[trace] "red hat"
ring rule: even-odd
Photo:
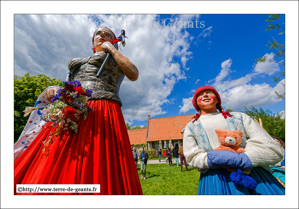
[[[215,93],[216,97],[219,102],[220,106],[221,104],[221,99],[218,93],[213,87],[209,86],[203,86],[199,88],[195,91],[192,102],[193,104],[193,105],[198,112],[200,110],[197,104],[197,98],[200,92],[206,90],[211,90]]]

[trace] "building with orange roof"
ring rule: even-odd
[[[147,144],[147,149],[152,150],[150,149],[167,148],[165,147],[173,148],[177,144],[182,143],[183,137],[182,132],[185,127],[187,123],[191,121],[194,114],[190,115],[184,115],[168,117],[156,118],[150,118],[150,115],[148,115],[148,125],[146,129],[142,129],[128,130],[130,141],[132,146],[138,144]]]
[[[140,150],[142,146],[144,146],[146,143],[146,137],[147,129],[145,128],[141,129],[136,129],[128,130],[129,139],[132,147],[136,147],[136,150]]]

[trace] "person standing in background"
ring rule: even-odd
[[[172,165],[172,162],[171,149],[169,148],[167,148],[166,153],[169,164],[169,167],[171,163]]]
[[[162,148],[158,149],[157,153],[158,151],[159,161],[160,163],[161,161],[162,149],[160,149]]]
[[[175,146],[173,150],[173,156],[175,159],[177,166],[178,167],[179,167],[178,156],[179,158],[178,150],[179,152],[178,144],[175,144]]]
[[[181,142],[178,153],[180,156],[181,167],[181,171],[183,171],[183,160],[186,168],[186,171],[188,171],[187,165],[185,157],[183,153],[183,145]]]
[[[148,157],[148,154],[145,150],[144,152],[144,147],[142,147],[141,158],[141,179],[144,179],[145,181],[146,177],[145,179],[146,175],[146,169]]]
[[[138,163],[139,153],[136,149],[137,148],[133,147],[133,151],[132,151],[136,166],[137,167],[138,167]]]

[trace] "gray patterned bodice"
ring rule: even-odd
[[[68,66],[69,70],[71,73],[71,80],[77,80],[81,82],[82,87],[92,90],[92,95],[90,100],[105,99],[112,100],[118,102],[122,106],[121,100],[119,96],[119,92],[120,86],[124,78],[124,73],[120,69],[112,56],[110,56],[104,68],[101,73],[99,78],[95,77],[104,60],[106,56],[106,52],[98,52],[86,58],[75,58],[69,61]]]

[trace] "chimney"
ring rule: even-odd
[[[149,123],[150,119],[150,115],[146,115],[148,116],[147,127],[146,140],[146,142],[148,137]]]

